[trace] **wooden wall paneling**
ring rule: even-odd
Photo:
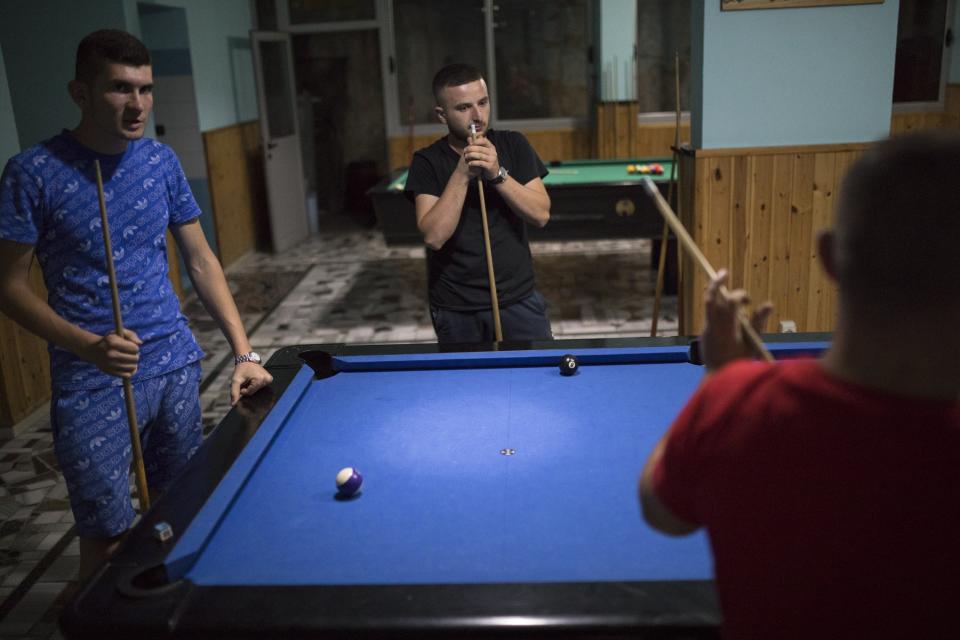
[[[671,147],[674,142],[674,123],[644,123],[637,128],[637,140],[632,150],[631,156],[636,158],[655,157],[671,157],[672,153]],[[680,141],[690,140],[690,125],[682,124],[680,128]]]
[[[790,209],[791,214],[788,243],[790,255],[788,270],[789,294],[786,300],[786,305],[779,315],[783,319],[796,321],[798,331],[813,331],[807,320],[807,309],[806,288],[809,277],[811,262],[811,253],[810,240],[813,230],[813,202],[815,154],[795,154],[793,165],[793,184]]]
[[[607,153],[608,143],[606,138],[609,127],[605,103],[598,103],[595,112],[594,124],[595,128],[594,133],[594,144],[593,157],[600,159],[605,158]]]
[[[17,341],[17,332],[22,330],[6,315],[0,314],[0,378],[2,382],[0,389],[0,426],[5,427],[12,426],[17,420],[22,410],[20,403],[23,396],[23,379]]]
[[[751,193],[752,183],[751,176],[754,170],[755,159],[747,156],[736,156],[730,159],[732,164],[729,176],[730,191],[729,230],[728,242],[729,246],[728,257],[726,261],[719,259],[715,261],[711,260],[711,264],[715,270],[726,268],[730,273],[728,288],[743,288],[747,280],[747,264],[751,210]]]
[[[256,247],[254,208],[250,164],[243,129],[246,123],[235,125],[203,133],[206,160],[217,240],[219,258],[225,268]]]
[[[21,412],[17,420],[24,418],[50,398],[50,373],[48,349],[46,341],[19,327],[16,336],[23,380],[23,392]],[[44,284],[41,269],[35,260],[30,271],[30,283],[33,290],[43,300],[47,299],[47,290]]]
[[[10,427],[26,417],[50,398],[50,372],[46,341],[25,330],[8,317],[0,314],[0,385],[0,427]],[[30,285],[38,296],[46,301],[47,295],[39,268],[35,262],[30,271]]]
[[[752,166],[750,175],[748,223],[744,233],[746,244],[744,254],[744,287],[756,305],[770,299],[770,275],[771,267],[769,258],[770,252],[772,223],[771,218],[771,209],[773,197],[773,181],[775,156],[753,156],[749,159]]]
[[[623,102],[617,104],[618,125],[617,132],[617,157],[626,159],[634,157],[634,152],[638,122],[637,118],[639,110],[637,102]]]
[[[601,102],[596,105],[596,130],[595,135],[596,145],[595,154],[598,159],[625,159],[633,157],[638,143],[638,123],[637,118],[639,110],[638,102],[633,101],[623,101],[619,102]]]
[[[597,105],[596,122],[596,131],[595,135],[596,145],[595,157],[600,159],[615,158],[615,129],[616,125],[615,114],[613,103],[600,103]]]
[[[696,196],[700,200],[694,204],[695,226],[694,240],[710,264],[715,268],[732,263],[732,209],[734,170],[735,163],[731,157],[708,158],[702,166],[698,163]],[[699,332],[702,327],[704,309],[703,300],[703,291],[708,282],[707,276],[699,265],[690,260],[686,262],[692,293],[684,306],[685,322],[693,333]]]
[[[731,236],[733,185],[736,164],[733,158],[713,158],[709,164],[710,186],[709,211],[704,211],[707,247],[700,247],[712,266],[732,264],[732,249]],[[706,278],[701,269],[701,277]]]
[[[388,152],[389,172],[401,168],[408,167],[412,158],[410,139],[409,136],[401,136],[388,139]],[[414,137],[412,146],[415,151],[428,146],[437,140],[440,136],[436,134],[430,134],[428,135],[419,135]]]
[[[181,302],[181,307],[184,299],[183,280],[184,275],[182,272],[175,241],[173,236],[168,229],[166,233],[168,269],[168,276],[174,291]]]
[[[911,112],[909,113],[897,113],[892,116],[891,121],[891,134],[894,135],[917,131],[944,128],[946,118],[944,112]]]
[[[678,206],[677,212],[684,227],[692,237],[697,238],[697,231],[695,227],[694,203],[699,201],[696,196],[697,184],[698,164],[694,154],[685,152],[679,155],[679,191],[677,200]],[[689,306],[693,289],[693,274],[696,267],[692,263],[687,251],[678,242],[678,332],[682,335],[687,335],[691,325],[688,319],[690,315]]]
[[[836,180],[836,154],[817,153],[815,157],[812,220],[812,228],[808,241],[810,256],[810,267],[808,278],[806,325],[810,331],[830,330],[833,326],[832,307],[831,301],[833,285],[818,264],[818,255],[815,238],[818,231],[829,226],[831,220]]]
[[[260,125],[260,121],[256,120],[241,124],[241,135],[244,153],[246,158],[247,182],[251,201],[254,239],[254,248],[263,251],[272,250],[269,211],[266,189],[266,182]]]
[[[548,130],[523,132],[542,160],[547,163],[554,160],[563,161],[591,158],[590,133],[585,129],[564,129],[562,130]]]
[[[604,109],[598,104],[595,130],[576,128],[523,132],[545,162],[591,159],[605,159],[668,158],[672,155],[671,146],[674,140],[674,123],[648,123],[627,128],[628,121],[635,122],[636,118],[628,118],[628,113],[636,114],[622,108],[618,111],[608,102]],[[409,136],[401,136],[388,139],[389,171],[409,166],[411,158]],[[439,136],[435,134],[415,136],[414,149],[421,149],[433,143]],[[683,124],[680,131],[680,140],[688,140],[690,135],[689,125]],[[625,135],[617,137],[618,126],[620,133]],[[619,126],[615,117],[620,117]]]
[[[19,414],[14,416],[17,421],[27,416],[50,398],[50,384],[51,380],[47,342],[17,326],[16,337],[16,352],[19,358],[20,372],[22,379],[22,396],[17,399],[20,406]],[[34,289],[38,289],[39,269],[34,267],[33,271],[36,276],[31,278]],[[43,290],[44,300],[47,292]]]
[[[945,113],[944,126],[953,129],[960,129],[960,84],[947,85],[945,103]]]
[[[544,162],[555,160],[562,161],[588,159],[594,156],[591,145],[590,132],[585,129],[559,129],[555,130],[522,131]],[[408,138],[395,137],[388,140],[388,148],[390,159],[390,171],[408,167],[412,156],[408,152],[410,147]],[[428,136],[417,136],[414,141],[416,149],[421,149],[435,142],[439,136],[432,134]]]
[[[686,228],[705,255],[709,246],[707,212],[711,210],[711,200],[713,196],[711,185],[713,178],[709,159],[701,158],[692,158],[691,163],[694,167],[692,178],[692,200],[689,207],[684,209],[687,220]],[[694,335],[700,331],[703,315],[702,292],[706,281],[701,268],[686,252],[682,252],[681,269],[684,275],[683,300],[677,302],[683,307],[683,323],[679,331],[684,335]]]
[[[774,304],[774,310],[765,331],[777,331],[781,320],[797,320],[787,316],[791,285],[789,272],[791,255],[790,238],[790,226],[792,217],[791,206],[791,197],[793,190],[793,168],[794,154],[781,154],[772,156],[773,161],[771,189],[768,299]]]
[[[728,267],[731,271],[730,287],[744,287],[757,303],[769,298],[775,304],[775,313],[766,330],[777,331],[779,320],[793,320],[799,331],[830,331],[835,322],[837,292],[835,285],[818,264],[816,237],[818,230],[831,226],[838,186],[849,167],[869,145],[851,144],[810,147],[807,152],[798,147],[734,150],[708,150],[683,163],[681,197],[690,200],[683,221],[714,268]],[[686,257],[681,264],[688,277],[681,280],[681,305],[685,305],[685,313],[680,326],[684,335],[698,334],[703,324],[703,291],[708,278]]]
[[[906,112],[894,113],[891,118],[891,135],[901,134],[907,132],[934,129],[960,129],[960,84],[948,84],[945,89],[944,106],[942,110],[930,112]]]
[[[622,114],[619,108],[619,104],[614,102],[605,105],[608,111],[606,137],[607,143],[603,158],[617,159],[627,157],[621,150]]]
[[[606,129],[603,131],[605,143],[604,152],[601,158],[618,158],[618,133],[618,129],[620,125],[620,119],[616,103],[608,103],[603,106],[606,113]]]

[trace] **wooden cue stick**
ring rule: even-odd
[[[477,178],[481,209],[482,226],[486,259],[492,311],[494,323],[495,340],[500,343],[503,339],[498,299],[497,295],[495,275],[489,232],[487,212],[485,204],[483,177],[481,173]],[[476,130],[475,125],[471,125],[471,133],[476,136]]]
[[[131,382],[129,378],[123,378],[123,390],[127,414],[136,480],[137,491],[141,512],[148,510],[150,506],[150,501],[138,427],[136,409]],[[94,159],[101,220],[109,282],[111,289],[113,311],[117,336],[124,336],[116,273],[114,266],[102,177],[99,161]]]
[[[664,221],[660,247],[653,313],[651,327],[651,337],[656,337],[659,316],[661,299],[664,283],[666,259],[669,240],[669,226]],[[676,49],[675,54],[675,110],[676,114],[674,143],[672,150],[672,160],[667,202],[673,207],[679,144],[679,134],[681,115],[679,79],[679,53]],[[679,297],[679,276],[678,278],[678,299]]]
[[[659,211],[684,247],[694,258],[703,269],[711,280],[715,279],[717,274],[706,258],[663,197],[654,183],[649,177],[645,176],[642,180],[643,186],[654,202]],[[737,315],[740,324],[747,341],[758,356],[767,361],[773,361],[773,357],[763,344],[760,337],[751,325],[747,317],[741,310]],[[720,291],[725,295],[729,294],[724,286]]]

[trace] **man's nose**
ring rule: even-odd
[[[136,90],[131,92],[130,97],[128,101],[128,106],[135,109],[139,110],[143,110],[144,107],[145,97],[141,92]]]

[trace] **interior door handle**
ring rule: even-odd
[[[278,143],[272,142],[272,141],[267,143],[267,150],[275,148],[278,146]]]

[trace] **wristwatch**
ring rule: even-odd
[[[496,177],[488,181],[492,185],[496,185],[501,184],[506,181],[508,174],[508,170],[501,165],[498,173]]]
[[[251,362],[259,365],[262,361],[261,357],[258,353],[251,351],[251,352],[235,356],[235,365],[238,365],[244,362]]]

